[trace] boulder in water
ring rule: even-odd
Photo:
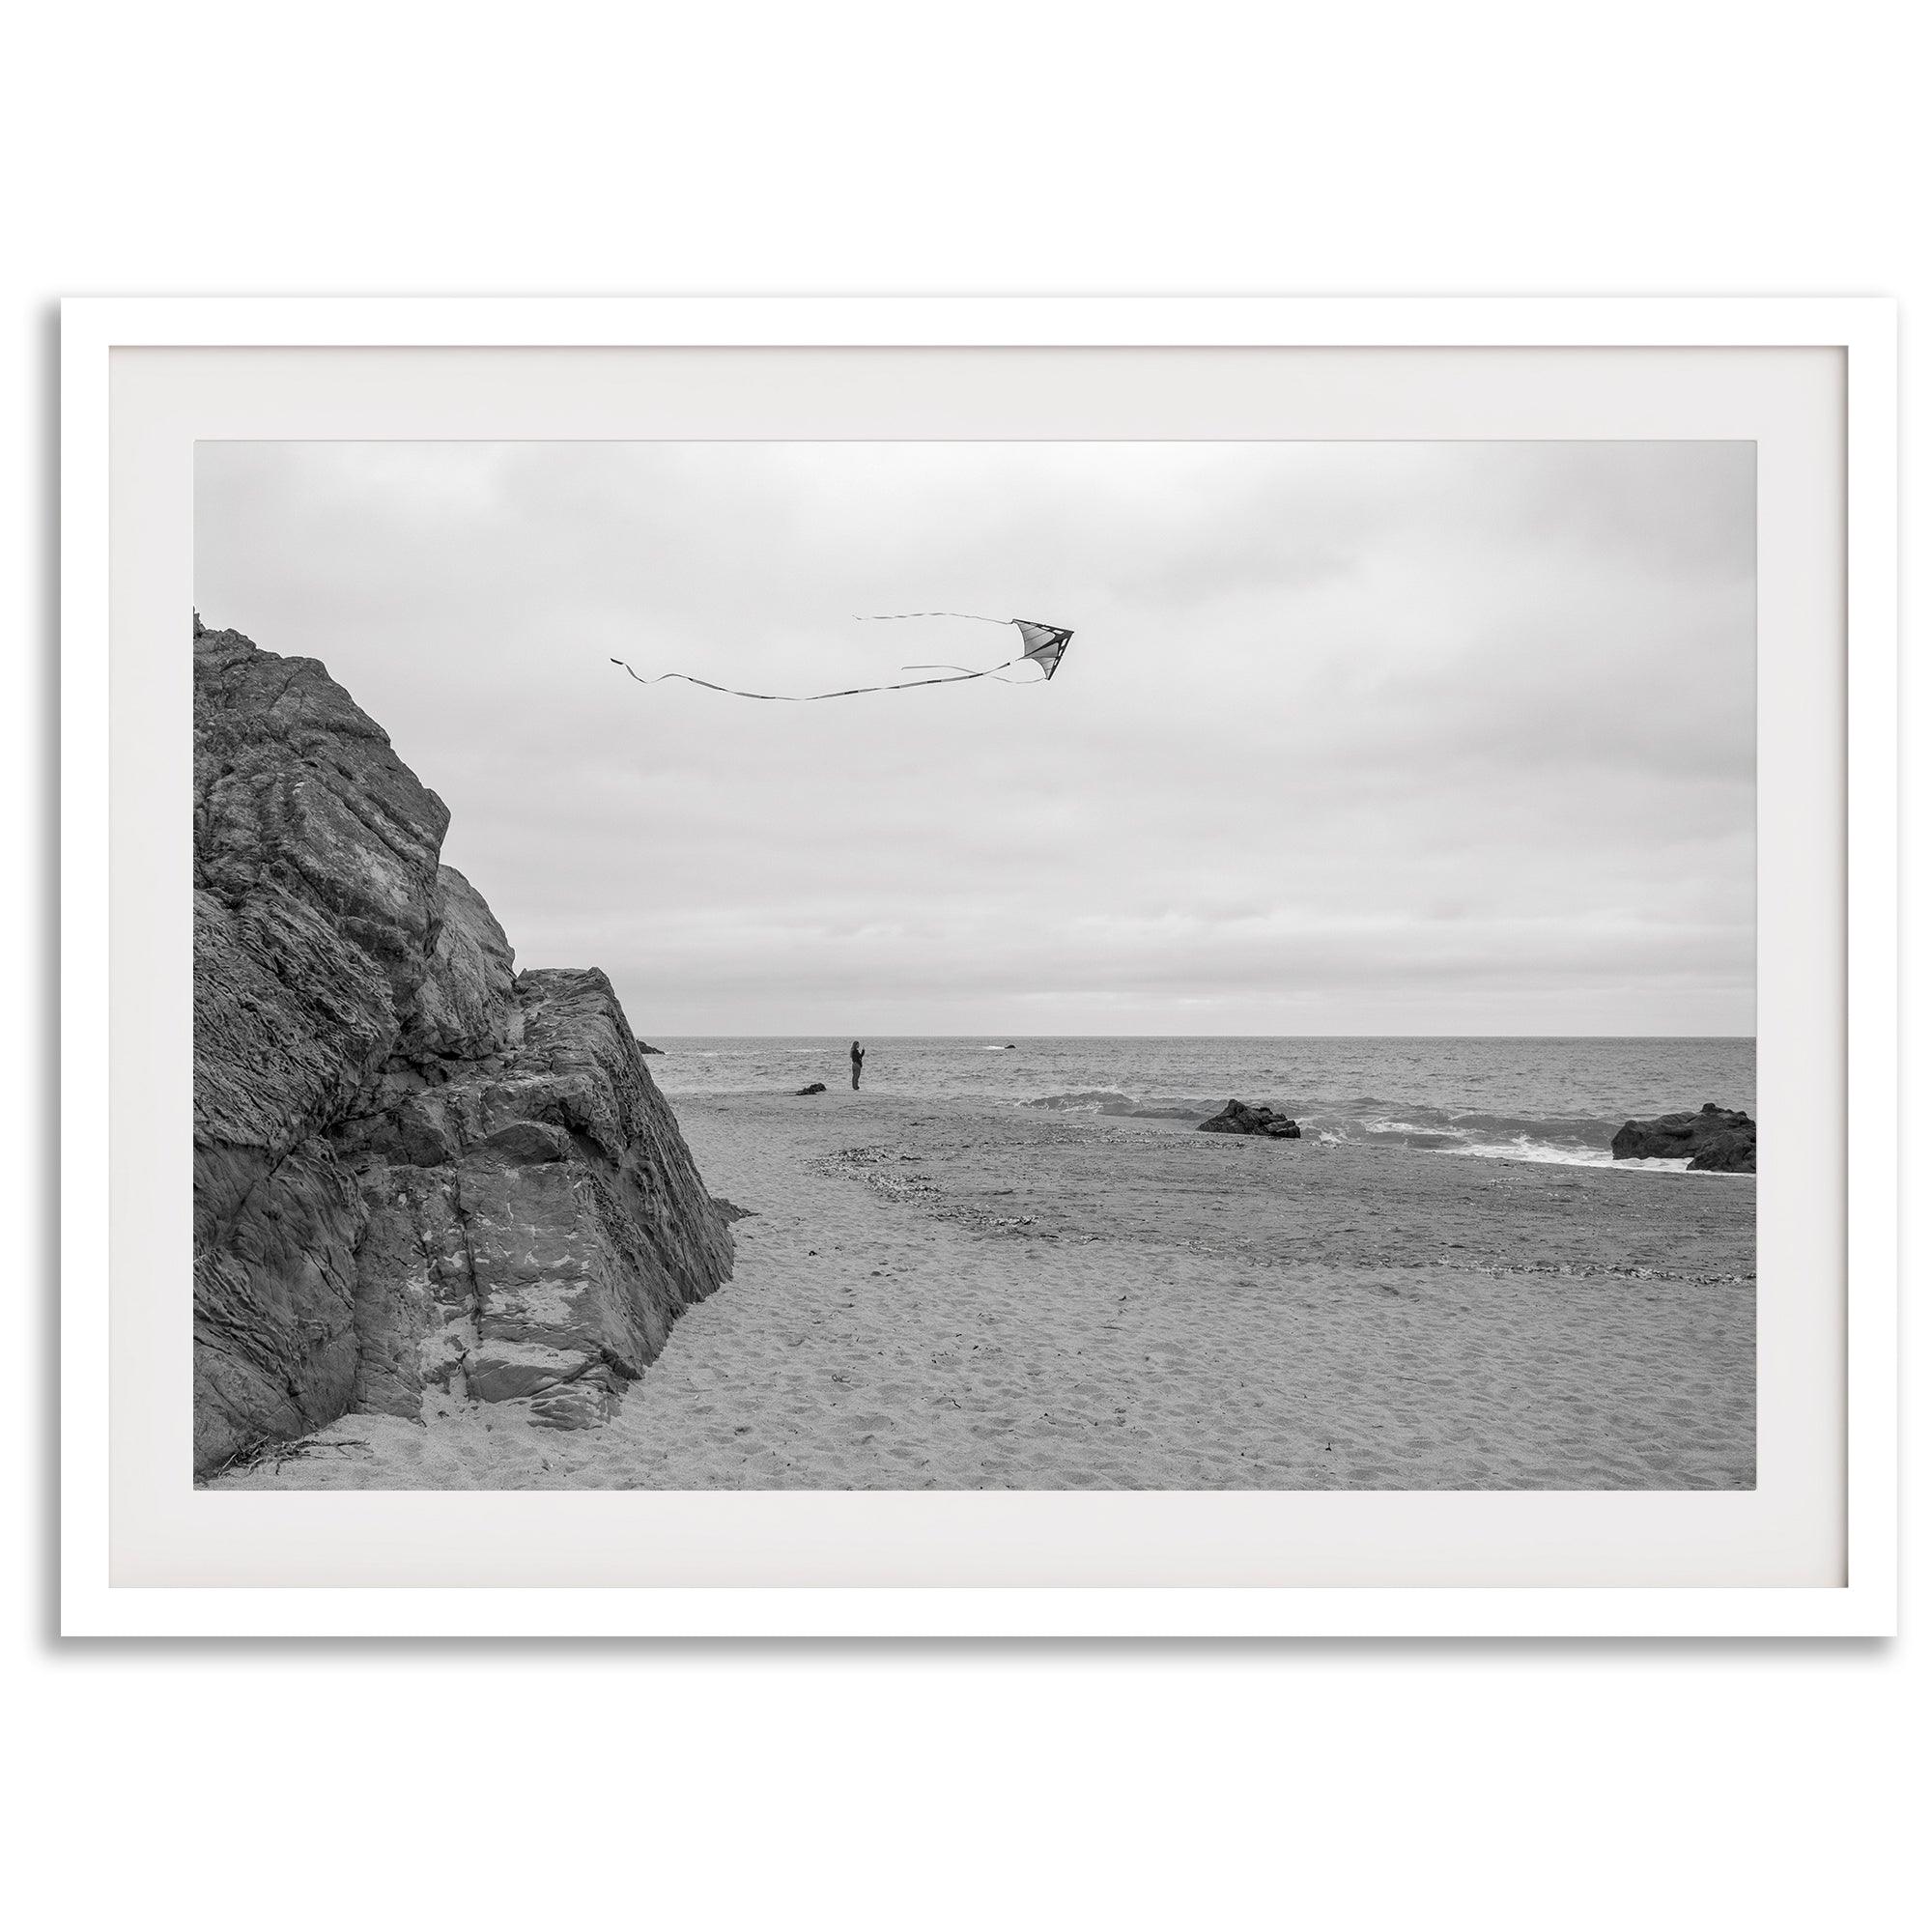
[[[1231,1099],[1219,1115],[1198,1124],[1197,1131],[1230,1134],[1256,1135],[1283,1139],[1299,1139],[1301,1135],[1298,1123],[1264,1104],[1255,1105]]]
[[[1741,1111],[1721,1109],[1706,1102],[1699,1111],[1668,1114],[1646,1121],[1627,1121],[1611,1140],[1613,1159],[1689,1157],[1690,1171],[1755,1174],[1756,1127],[1752,1119]]]

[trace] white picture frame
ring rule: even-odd
[[[1897,1560],[1896,1136],[1843,1170],[1843,1386],[1816,1389],[1819,1414],[1842,1415],[1842,1472],[1799,1471],[1799,1484],[1828,1485],[1842,1542],[1830,1583],[1661,1584],[1643,1574],[1582,1585],[1225,1583],[1187,1570],[1131,1582],[852,1583],[822,1568],[783,1580],[536,1583],[451,1565],[436,1582],[401,1559],[383,1581],[156,1562],[184,1528],[155,1499],[189,1488],[185,1458],[155,1483],[128,1483],[132,1411],[99,1398],[99,1364],[116,1356],[110,1299],[116,1271],[145,1264],[101,1213],[97,1123],[138,1100],[164,1107],[180,1067],[151,1043],[111,969],[145,935],[109,922],[114,826],[129,813],[180,811],[128,737],[109,739],[114,648],[140,647],[186,613],[135,607],[115,547],[159,542],[171,525],[128,516],[115,467],[118,354],[210,351],[246,373],[215,402],[194,390],[205,357],[185,361],[180,412],[156,436],[158,490],[180,490],[199,434],[245,434],[238,394],[265,396],[319,351],[539,351],[563,363],[611,350],[1484,352],[1830,352],[1842,371],[1845,787],[1842,842],[1846,949],[1841,1064],[1833,1045],[1819,1072],[1841,1078],[1845,1114],[1862,1124],[1896,1122],[1896,333],[1893,304],[1874,299],[816,298],[80,299],[64,304],[62,382],[63,1256],[62,1630],[70,1635],[1877,1635],[1895,1631]],[[420,1548],[432,1518],[451,1535],[538,1550],[559,1521],[608,1539],[613,1497],[386,1495],[199,1497],[264,1550],[292,1526],[367,1550]],[[909,1539],[905,1497],[785,1497],[755,1519],[742,1498],[684,1497],[684,1532],[701,1539],[770,1536],[779,1517],[883,1544]],[[110,1190],[187,1191],[185,1094],[181,1151],[155,1154],[152,1175],[111,1162]],[[588,434],[578,412],[504,405],[494,435]],[[1587,1506],[1575,1496],[1484,1498],[1527,1528]],[[336,395],[337,434],[381,435],[381,402]],[[1470,397],[1458,434],[1486,434],[1481,398]],[[1037,1517],[1023,1533],[1052,1536],[1065,1520]],[[1695,1538],[1699,1518],[1685,1514],[1666,1534]],[[1136,1498],[1072,1499],[1102,1512]],[[162,566],[185,585],[189,556]]]

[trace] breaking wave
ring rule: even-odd
[[[1119,1113],[1130,1110],[1135,1103],[1130,1096],[1116,1090],[1083,1090],[1077,1092],[1055,1094],[1020,1101],[1018,1105],[1029,1108],[1062,1112]]]
[[[1297,1105],[1289,1099],[1244,1094],[1244,1098],[1262,1099],[1298,1120],[1306,1136],[1327,1145],[1384,1145],[1481,1158],[1652,1172],[1687,1172],[1689,1158],[1614,1161],[1608,1148],[1620,1122],[1592,1116],[1536,1117],[1396,1105],[1376,1095],[1362,1095]],[[1190,1096],[1141,1097],[1117,1088],[1061,1092],[1016,1100],[1014,1106],[1050,1113],[1200,1123],[1220,1110],[1226,1099]]]
[[[1154,1119],[1197,1122],[1218,1111],[1224,1102],[1183,1097],[1143,1099],[1111,1088],[1056,1094],[1016,1101],[1017,1106],[1053,1112],[1094,1114],[1116,1118]]]

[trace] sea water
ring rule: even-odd
[[[865,1088],[881,1094],[980,1100],[1046,1115],[1085,1114],[1198,1123],[1233,1098],[1272,1105],[1299,1122],[1305,1134],[1342,1142],[1382,1143],[1474,1156],[1608,1165],[1610,1139],[1624,1121],[1713,1103],[1755,1114],[1755,1039],[1748,1037],[866,1037]],[[848,1088],[850,1037],[660,1038],[664,1056],[648,1062],[660,1087],[669,1095],[795,1090],[814,1080]]]

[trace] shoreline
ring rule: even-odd
[[[1440,1147],[1421,1146],[1397,1134],[1355,1136],[1303,1133],[1302,1139],[1329,1147],[1352,1147],[1360,1150],[1446,1156],[1450,1158],[1625,1173],[1692,1175],[1689,1158],[1613,1158],[1606,1150],[1601,1154],[1510,1151],[1489,1146]],[[1195,1133],[1208,1115],[1181,1116],[1153,1110],[1114,1112],[1094,1107],[1058,1107],[1037,1099],[975,1100],[964,1096],[943,1096],[924,1104],[980,1106],[1032,1119],[1135,1122],[1164,1133]],[[694,1093],[688,1095],[668,1094],[674,1107],[685,1098],[692,1102],[748,1100],[771,1096],[762,1090],[745,1090],[735,1093]],[[1694,1179],[1755,1181],[1756,1174],[1699,1169]]]
[[[1747,1489],[1754,1484],[1754,1191],[1637,1187],[1599,1166],[1479,1156],[1442,1162],[1416,1149],[1197,1134],[1168,1123],[837,1089],[809,1099],[767,1092],[672,1097],[707,1187],[742,1208],[735,1278],[678,1321],[663,1352],[600,1430],[536,1429],[519,1406],[439,1403],[423,1423],[351,1414],[272,1463],[219,1478],[213,1488],[347,1488],[1610,1490]]]
[[[1150,1121],[1179,1131],[1193,1130],[1224,1108],[1230,1096],[1270,1108],[1297,1122],[1303,1137],[1568,1166],[1610,1166],[1621,1131],[1708,1100],[1748,1116],[1755,1105],[1755,1054],[1750,1040],[1689,1040],[1683,1054],[1662,1054],[1657,1042],[1629,1038],[1538,1040],[1530,1051],[1489,1037],[1447,1037],[1437,1040],[1046,1037],[1011,1048],[959,1038],[878,1037],[866,1089],[897,1098],[960,1099],[1028,1115]],[[659,1083],[673,1100],[725,1098],[756,1092],[793,1094],[813,1080],[845,1090],[844,1043],[779,1036],[672,1042],[654,1067]],[[1642,1151],[1686,1161],[1693,1149],[1659,1144]]]

